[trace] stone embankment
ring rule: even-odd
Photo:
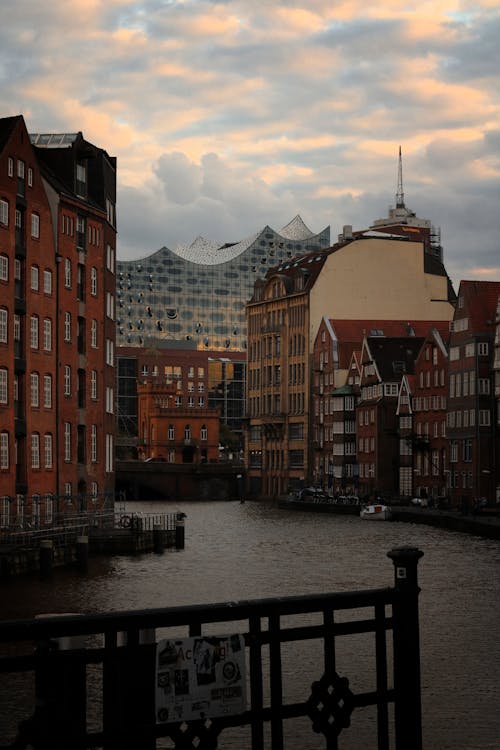
[[[471,514],[463,514],[457,511],[405,506],[392,506],[393,520],[404,522],[424,524],[453,531],[472,534],[492,539],[500,539],[500,507],[497,514],[481,511],[475,515]]]

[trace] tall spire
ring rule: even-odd
[[[399,146],[398,174],[398,180],[396,198],[396,208],[405,208],[404,199],[403,185],[402,170],[402,157],[401,146]]]

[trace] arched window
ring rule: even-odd
[[[173,424],[169,424],[168,431],[168,439],[170,440],[174,440],[175,438],[175,428]]]
[[[190,440],[191,438],[191,426],[188,424],[187,424],[184,429],[184,439],[186,440]]]
[[[207,441],[208,437],[208,432],[207,428],[205,424],[204,423],[201,427],[200,434],[200,439],[203,441]]]

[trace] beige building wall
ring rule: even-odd
[[[424,272],[424,252],[422,243],[377,238],[356,240],[343,246],[327,257],[323,268],[312,289],[310,297],[310,342],[312,346],[323,316],[340,319],[417,320],[453,320],[453,307],[448,300],[448,280],[446,276],[438,276]]]

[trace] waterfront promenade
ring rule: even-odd
[[[500,539],[500,507],[498,514],[472,513],[464,514],[459,511],[405,506],[392,506],[393,520],[401,522],[423,524],[447,530],[471,534],[490,539]]]

